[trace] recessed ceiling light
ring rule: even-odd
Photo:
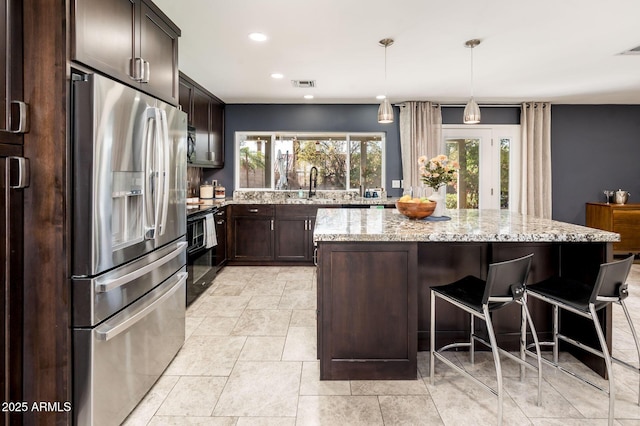
[[[304,95],[304,98],[307,99],[312,99],[315,97],[312,95]]]
[[[284,77],[283,74],[279,73],[272,73],[271,76],[272,78],[277,79],[282,79]]]
[[[249,38],[252,40],[261,42],[267,40],[267,36],[265,34],[256,32],[255,33],[251,33],[249,34]]]
[[[376,99],[381,100],[386,98],[386,96],[384,95],[378,95],[377,94]]]

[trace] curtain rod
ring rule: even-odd
[[[491,108],[498,108],[507,107],[511,108],[516,107],[520,107],[523,105],[521,104],[479,104],[480,107]],[[434,103],[435,106],[446,107],[459,107],[463,108],[467,105],[465,104],[452,104]],[[394,106],[396,106],[401,107],[405,105],[404,101],[403,103],[394,104]]]

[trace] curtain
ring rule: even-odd
[[[522,173],[520,211],[524,214],[551,219],[552,211],[551,153],[551,103],[536,102],[522,103],[521,116],[522,146]]]
[[[442,118],[440,105],[429,102],[406,101],[400,107],[400,117],[399,121],[402,164],[403,174],[403,186],[406,190],[410,187],[414,188],[422,185],[419,177],[418,158],[424,155],[429,159],[443,152],[442,140]]]

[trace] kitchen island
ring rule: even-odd
[[[556,274],[589,282],[594,281],[601,263],[612,260],[612,243],[620,240],[618,234],[571,224],[496,210],[449,210],[450,221],[409,220],[394,209],[327,209],[319,208],[313,238],[318,250],[318,356],[320,360],[320,378],[324,380],[369,379],[415,379],[417,374],[417,350],[429,350],[429,287],[448,283],[468,275],[486,278],[488,264],[534,253],[529,283],[535,283]],[[469,320],[467,315],[449,306],[438,304],[438,346],[469,335]],[[493,321],[499,343],[508,348],[517,349],[519,326],[519,311],[515,305],[494,313]],[[562,328],[566,334],[587,342],[595,341],[595,335],[580,317],[562,314]],[[543,304],[530,301],[530,308],[541,339],[550,329],[550,309]],[[604,372],[601,360],[585,353],[574,354],[599,373]],[[611,312],[605,310],[600,315],[611,345]]]

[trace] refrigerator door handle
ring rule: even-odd
[[[104,293],[127,284],[128,283],[144,275],[165,264],[181,254],[187,247],[188,243],[184,241],[176,243],[176,248],[165,256],[149,264],[130,273],[114,279],[97,280],[95,286],[95,291],[98,293]]]
[[[166,228],[168,206],[169,204],[169,191],[170,155],[170,143],[166,111],[158,109],[157,113],[159,119],[157,123],[159,124],[158,135],[161,147],[160,151],[161,155],[159,163],[159,177],[162,183],[158,185],[161,190],[161,194],[159,197],[159,208],[160,212],[159,217],[159,234],[164,235]]]
[[[145,193],[145,201],[147,226],[145,232],[145,239],[155,239],[158,230],[159,222],[159,204],[161,195],[160,190],[160,184],[158,166],[159,160],[158,143],[160,131],[159,128],[158,109],[154,107],[148,108],[146,117],[145,140],[146,153],[145,162],[145,168],[147,176],[147,187]]]
[[[102,330],[100,326],[96,330],[96,337],[100,340],[107,341],[126,331],[138,322],[154,311],[158,305],[162,304],[167,299],[171,297],[181,286],[186,280],[188,275],[186,272],[181,272],[176,275],[178,281],[172,287],[147,306],[126,320],[112,327]]]

